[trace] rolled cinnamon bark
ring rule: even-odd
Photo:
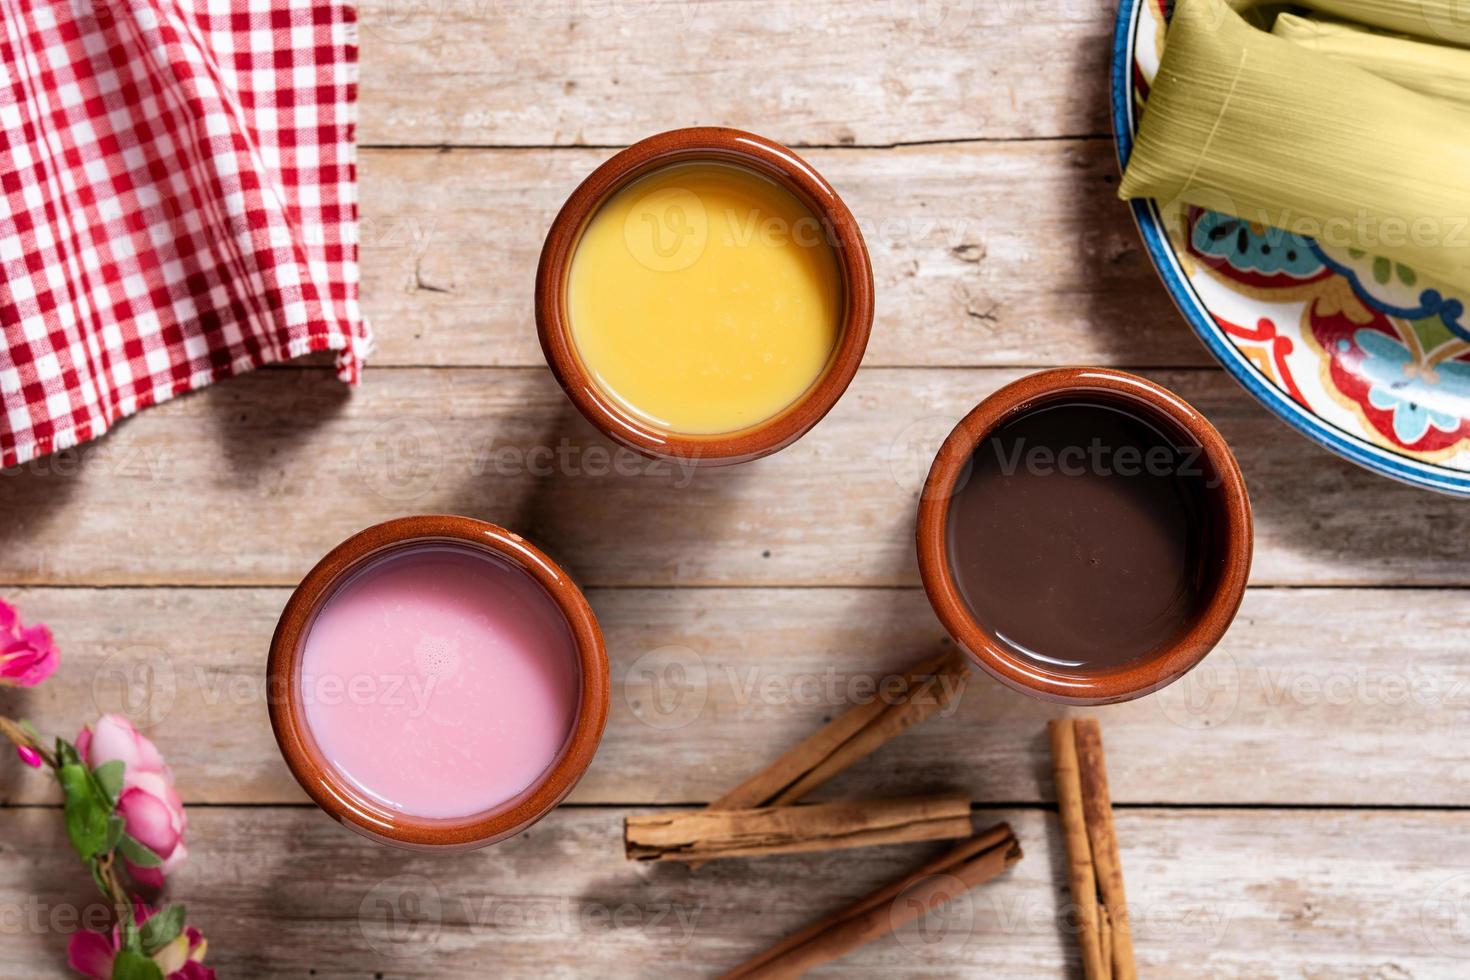
[[[1108,941],[1104,960],[1110,963],[1112,980],[1136,980],[1137,972],[1131,937],[1131,929],[1111,805],[1099,723],[1093,718],[1077,719],[1074,726],[1084,814],[1093,864],[1106,922],[1110,927],[1103,932]]]
[[[708,809],[695,811],[662,812],[625,819],[625,852],[630,860],[699,862],[719,859],[852,848],[885,844],[968,837],[972,831],[969,799],[956,795],[937,796],[721,811]]]
[[[873,751],[896,735],[944,710],[959,697],[971,676],[961,653],[951,650],[915,665],[906,672],[900,690],[850,709],[710,805],[711,809],[740,809],[791,804]]]
[[[724,975],[723,980],[787,980],[833,960],[914,920],[922,913],[936,909],[964,891],[990,880],[1021,859],[1023,853],[1009,826],[1002,823],[861,900],[805,928],[760,955]]]
[[[1067,853],[1069,886],[1077,912],[1078,935],[1086,980],[1109,980],[1109,967],[1102,955],[1101,928],[1094,869],[1084,813],[1082,786],[1078,764],[1073,721],[1068,718],[1051,721],[1049,727],[1053,768],[1060,819]]]
[[[850,709],[709,805],[710,810],[733,810],[792,804],[848,767],[866,757],[891,738],[942,711],[959,699],[971,675],[963,655],[953,648],[918,663],[905,672],[898,691],[886,691],[869,702]],[[696,871],[703,862],[690,861],[688,867]]]

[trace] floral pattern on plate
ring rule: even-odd
[[[1470,290],[1450,288],[1422,277],[1414,270],[1353,248],[1328,244],[1206,210],[1135,202],[1134,210],[1155,265],[1195,331],[1235,377],[1272,410],[1312,439],[1373,470],[1422,486],[1470,496]],[[1114,55],[1114,123],[1122,160],[1131,152],[1132,135],[1163,47],[1165,16],[1162,0],[1123,0]]]

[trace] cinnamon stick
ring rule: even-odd
[[[723,810],[788,805],[868,755],[896,735],[944,710],[960,696],[970,676],[962,654],[952,650],[927,659],[907,671],[897,692],[883,692],[868,703],[853,707],[711,804],[710,809]]]
[[[1083,794],[1077,756],[1073,722],[1069,718],[1051,721],[1049,728],[1054,777],[1061,824],[1067,853],[1069,887],[1077,909],[1078,931],[1086,980],[1109,980],[1108,966],[1102,955],[1101,927],[1094,870],[1082,799]]]
[[[1057,794],[1067,852],[1070,888],[1077,907],[1084,971],[1088,980],[1137,980],[1137,972],[1099,724],[1094,718],[1052,721],[1050,729]]]
[[[1074,728],[1085,818],[1099,893],[1110,929],[1109,960],[1113,980],[1136,980],[1137,972],[1131,937],[1131,930],[1112,811],[1099,723],[1093,717],[1076,720]]]
[[[1021,859],[1023,853],[1009,826],[1003,824],[982,833],[947,853],[853,904],[818,921],[723,976],[723,980],[784,980],[800,976],[806,971],[829,962],[914,920],[923,912],[937,909],[964,891],[990,880]]]
[[[625,820],[625,852],[630,860],[695,862],[729,858],[818,851],[942,839],[965,838],[972,833],[969,799],[956,795],[719,811],[706,809],[630,817]]]

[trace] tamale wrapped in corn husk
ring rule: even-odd
[[[1290,13],[1283,13],[1275,19],[1273,33],[1301,47],[1350,64],[1409,89],[1454,103],[1470,110],[1470,50],[1391,34],[1385,34],[1348,22],[1301,17]]]
[[[1470,4],[1463,0],[1292,0],[1297,5],[1307,7],[1319,13],[1377,28],[1458,45],[1470,45]],[[1242,12],[1269,5],[1268,0],[1230,0],[1230,5]]]
[[[1256,223],[1394,260],[1449,285],[1470,286],[1470,114],[1249,26],[1221,0],[1183,0],[1178,4],[1119,195],[1193,204]]]

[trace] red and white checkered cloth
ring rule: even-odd
[[[358,308],[355,175],[356,17],[349,0],[0,0],[0,407],[0,466],[9,466],[97,437],[121,416],[260,365],[326,349],[338,350],[339,376],[355,383],[370,341]]]

